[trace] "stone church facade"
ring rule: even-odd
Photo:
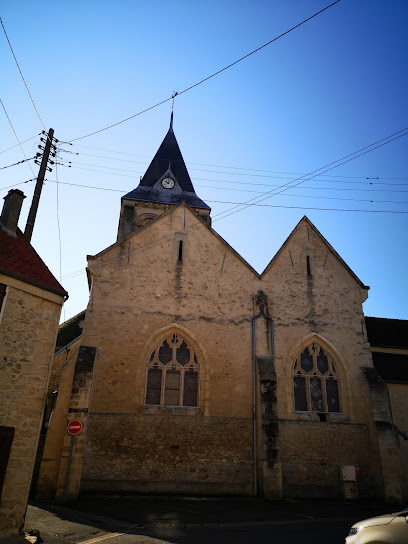
[[[58,399],[50,422],[37,487],[37,496],[65,500],[74,499],[82,492],[147,492],[260,495],[273,500],[285,497],[357,498],[358,494],[399,502],[408,496],[403,474],[400,441],[392,416],[388,390],[374,366],[362,308],[368,290],[306,216],[299,222],[262,274],[258,273],[211,228],[210,209],[195,193],[171,124],[169,130],[138,188],[123,197],[116,243],[87,260],[91,293],[81,334],[56,355],[54,368]],[[73,440],[66,432],[67,420],[80,419],[84,430]]]

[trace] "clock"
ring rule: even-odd
[[[161,182],[162,186],[167,189],[170,189],[174,187],[175,183],[175,182],[172,178],[166,177]]]

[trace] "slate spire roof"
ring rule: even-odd
[[[205,209],[211,209],[196,194],[193,186],[173,130],[173,114],[172,112],[169,130],[165,137],[137,188],[122,197],[122,199],[177,204],[184,201],[190,206]],[[165,177],[169,177],[175,180],[176,184],[173,190],[163,190],[158,182]]]

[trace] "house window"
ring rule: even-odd
[[[199,399],[199,365],[196,354],[187,340],[177,333],[172,333],[160,341],[149,357],[147,367],[145,405],[198,407]]]
[[[293,369],[294,406],[296,411],[309,411],[322,413],[341,412],[340,375],[336,364],[333,359],[317,342],[313,342],[300,352],[296,358]]]

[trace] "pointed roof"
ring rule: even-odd
[[[137,188],[122,197],[123,199],[138,200],[143,201],[172,203],[177,204],[184,201],[191,206],[206,209],[211,209],[196,194],[189,175],[177,141],[173,129],[173,114],[172,112],[169,130],[165,137]],[[164,195],[152,190],[154,185],[170,171],[181,189],[175,194],[171,194],[170,198],[164,198]]]
[[[262,273],[262,278],[277,259],[279,255],[283,252],[284,248],[288,245],[289,241],[294,235],[299,228],[302,223],[306,223],[314,231],[329,250],[334,256],[344,267],[348,272],[360,286],[363,289],[368,290],[371,288],[365,285],[357,276],[337,252],[320,232],[314,224],[310,220],[307,216],[303,216],[296,226],[285,241]]]

